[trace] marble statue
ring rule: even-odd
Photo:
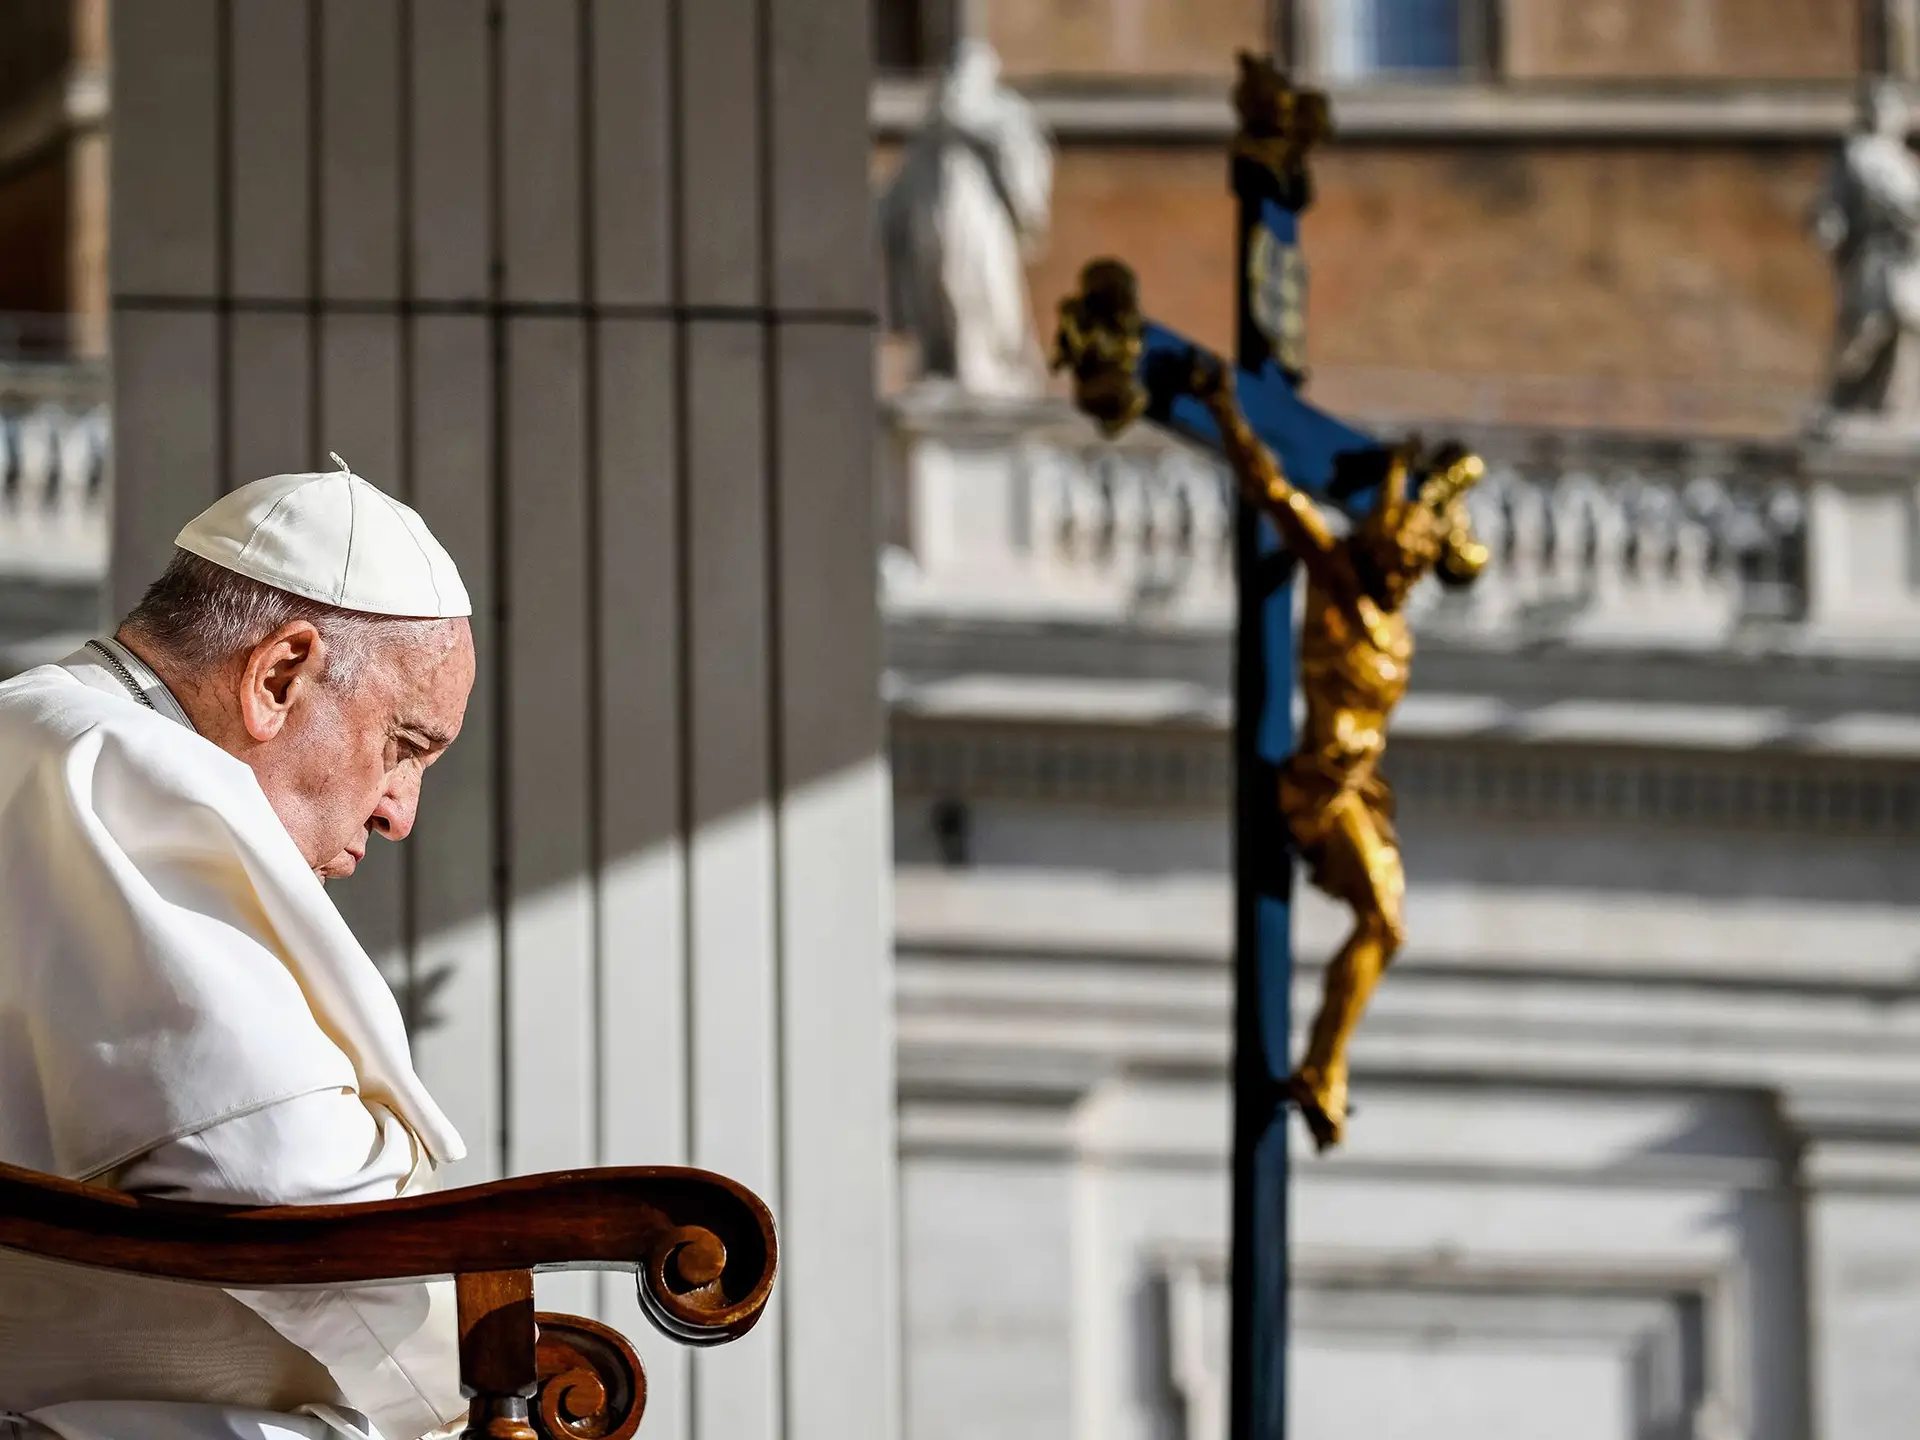
[[[1024,398],[1040,391],[1045,371],[1032,320],[1024,266],[1044,240],[1049,222],[1053,164],[1051,142],[1031,105],[1001,82],[998,56],[984,41],[962,43],[921,128],[908,145],[900,170],[879,201],[889,329],[918,339],[924,376],[954,381],[967,394],[995,398]]]
[[[1842,147],[1813,217],[1814,236],[1833,259],[1838,285],[1838,308],[1828,402],[1834,416],[1920,429],[1920,161],[1907,146],[1908,111],[1897,89],[1884,81],[1864,92],[1861,122]]]

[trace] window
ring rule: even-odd
[[[1318,0],[1313,12],[1314,32],[1311,50],[1322,78],[1336,83],[1402,78],[1416,80],[1481,76],[1490,69],[1493,0]]]

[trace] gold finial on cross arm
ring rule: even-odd
[[[1077,291],[1058,302],[1058,324],[1052,368],[1071,371],[1076,405],[1111,437],[1145,412],[1149,398],[1136,373],[1144,347],[1145,324],[1140,305],[1137,279],[1130,267],[1115,258],[1100,258],[1083,266]]]

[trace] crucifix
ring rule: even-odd
[[[1380,771],[1390,711],[1405,692],[1412,649],[1404,602],[1427,574],[1453,585],[1470,583],[1489,557],[1474,535],[1465,496],[1483,472],[1480,460],[1459,447],[1388,446],[1303,399],[1306,271],[1299,240],[1299,218],[1312,200],[1307,154],[1330,130],[1325,95],[1292,87],[1270,60],[1242,54],[1234,99],[1240,125],[1232,146],[1231,183],[1238,202],[1237,338],[1231,363],[1143,315],[1136,276],[1119,260],[1095,260],[1082,269],[1080,291],[1061,302],[1055,366],[1071,371],[1076,404],[1111,434],[1144,419],[1222,458],[1238,482],[1235,546],[1239,606],[1235,650],[1235,1035],[1231,1394],[1232,1440],[1279,1440],[1284,1435],[1288,1260],[1288,1107],[1298,1108],[1319,1150],[1341,1143],[1348,1123],[1347,1048],[1368,999],[1404,938],[1404,884],[1390,790]],[[1297,853],[1315,885],[1352,909],[1353,930],[1328,965],[1320,1007],[1297,1065],[1290,1057],[1292,864]],[[1299,634],[1294,625],[1296,576],[1305,577]],[[1299,734],[1294,722],[1295,685],[1305,703]],[[1344,533],[1323,506],[1345,515]]]

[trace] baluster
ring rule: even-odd
[[[1645,595],[1654,568],[1653,555],[1654,545],[1650,542],[1649,523],[1658,491],[1646,475],[1636,473],[1623,494],[1621,508],[1623,534],[1620,561],[1624,581],[1638,595]]]
[[[1113,451],[1103,466],[1103,493],[1107,506],[1105,560],[1114,577],[1132,589],[1136,577],[1151,564],[1147,551],[1150,543],[1147,509],[1150,458],[1133,452]]]
[[[1150,458],[1142,456],[1134,476],[1137,489],[1137,534],[1135,540],[1140,564],[1150,570],[1159,569],[1171,557],[1172,523],[1168,508],[1170,489],[1166,473],[1167,461],[1163,454]]]
[[[1634,477],[1622,502],[1622,517],[1625,528],[1621,550],[1621,572],[1628,608],[1639,616],[1659,616],[1668,590],[1674,498],[1666,476],[1641,471]]]
[[[1679,497],[1679,510],[1686,522],[1701,529],[1704,537],[1703,572],[1706,578],[1716,581],[1723,579],[1735,564],[1734,533],[1736,528],[1732,498],[1725,484],[1715,477],[1698,475],[1687,481]]]
[[[1211,459],[1188,454],[1184,470],[1184,491],[1193,526],[1193,569],[1196,591],[1209,609],[1230,615],[1237,601],[1232,546],[1233,515],[1230,483],[1225,467]]]
[[[22,515],[42,516],[48,508],[57,482],[59,415],[49,407],[43,406],[29,412],[22,420],[17,433],[21,452],[21,478],[17,496],[19,510]]]
[[[1176,597],[1184,578],[1182,562],[1177,552],[1172,504],[1177,482],[1173,471],[1174,457],[1168,450],[1131,454],[1122,499],[1122,512],[1118,520],[1127,560],[1126,575],[1129,586],[1129,604],[1141,608],[1163,608]]]
[[[21,463],[18,439],[18,417],[0,412],[0,513],[9,513],[16,507],[20,476]]]
[[[1197,559],[1196,466],[1192,457],[1175,450],[1171,455],[1166,471],[1166,495],[1162,514],[1169,548],[1191,568]]]
[[[1061,481],[1060,472],[1065,462],[1059,447],[1040,443],[1029,451],[1026,464],[1027,485],[1024,500],[1026,506],[1025,529],[1029,541],[1025,561],[1037,575],[1044,575],[1055,566],[1060,542]]]
[[[1625,517],[1633,537],[1625,547],[1632,553],[1632,587],[1635,610],[1644,614],[1662,614],[1672,585],[1672,529],[1674,525],[1674,494],[1668,474],[1642,474],[1634,486],[1634,502]]]
[[[1518,472],[1513,493],[1512,548],[1511,564],[1513,597],[1516,607],[1524,607],[1537,602],[1546,590],[1549,519],[1544,477],[1531,469]]]
[[[1090,547],[1092,530],[1087,492],[1090,487],[1088,470],[1093,460],[1084,450],[1062,454],[1058,475],[1055,553],[1061,570],[1071,572],[1078,569],[1080,560]]]
[[[1767,613],[1772,617],[1785,620],[1798,620],[1804,617],[1806,576],[1805,565],[1807,515],[1804,495],[1797,483],[1788,477],[1773,476],[1767,484],[1763,513],[1767,524],[1771,583],[1775,589],[1768,599]]]
[[[1118,510],[1116,498],[1119,465],[1113,453],[1104,453],[1096,460],[1090,494],[1095,506],[1092,524],[1092,554],[1095,565],[1104,570],[1112,568],[1116,552]]]
[[[69,416],[58,438],[55,478],[50,508],[54,522],[64,533],[76,534],[85,521],[94,467],[94,436],[87,416]]]
[[[12,565],[15,556],[24,553],[19,532],[19,492],[23,467],[18,433],[19,416],[0,413],[0,564]]]
[[[1210,464],[1206,466],[1209,481],[1196,490],[1196,507],[1201,520],[1200,532],[1205,539],[1214,571],[1228,587],[1234,584],[1235,568],[1235,518],[1236,514],[1235,483],[1224,464]]]
[[[100,405],[89,412],[84,423],[92,443],[92,456],[87,489],[88,503],[97,509],[105,503],[107,492],[107,473],[111,452],[112,435],[110,415],[106,406]]]
[[[53,543],[51,506],[57,494],[60,421],[60,413],[42,404],[21,417],[16,434],[19,451],[19,475],[11,523],[16,565],[31,572],[42,571],[56,554]]]
[[[1184,548],[1180,510],[1183,497],[1179,455],[1171,449],[1155,457],[1152,467],[1144,472],[1142,549],[1143,563],[1168,600],[1185,586],[1190,563]]]
[[[1585,593],[1587,587],[1584,524],[1584,494],[1594,483],[1593,476],[1585,470],[1570,470],[1546,490],[1545,528],[1542,539],[1542,564],[1549,599],[1562,602],[1576,599]]]
[[[1674,508],[1674,532],[1670,603],[1677,625],[1690,625],[1709,634],[1722,633],[1733,617],[1739,589],[1737,558],[1745,546],[1740,519],[1725,483],[1716,476],[1697,475],[1687,481]]]
[[[1595,621],[1608,625],[1633,623],[1638,597],[1628,582],[1626,559],[1629,529],[1626,508],[1639,486],[1639,476],[1630,469],[1609,473],[1603,484],[1591,487],[1585,496],[1584,539],[1587,575]]]
[[[1065,566],[1063,578],[1077,588],[1083,588],[1096,580],[1103,565],[1109,536],[1106,527],[1107,508],[1104,493],[1104,458],[1098,451],[1084,450],[1076,453],[1074,463],[1068,472],[1067,501],[1071,541],[1063,551]]]
[[[1520,481],[1511,464],[1491,463],[1483,480],[1469,495],[1468,504],[1477,535],[1488,548],[1492,562],[1459,603],[1472,614],[1480,627],[1500,626],[1508,621],[1512,607],[1514,534],[1514,493]]]

